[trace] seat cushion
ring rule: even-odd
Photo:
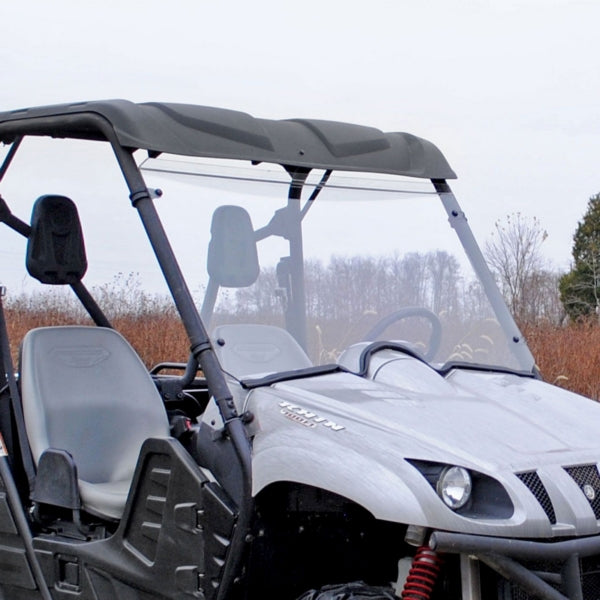
[[[79,489],[83,505],[88,512],[100,517],[106,517],[117,520],[122,516],[127,499],[131,483],[130,479],[115,481],[104,483],[89,483],[80,479],[78,479]]]

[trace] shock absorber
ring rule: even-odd
[[[417,550],[412,562],[410,570],[402,591],[401,596],[402,600],[430,600],[432,592],[441,569],[442,560],[436,552],[432,550],[427,546],[421,546]]]

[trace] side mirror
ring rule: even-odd
[[[76,206],[69,198],[57,195],[45,195],[37,199],[32,210],[31,229],[27,245],[26,266],[31,276],[46,284],[60,285],[76,283],[82,279],[87,269],[87,262],[81,226]]]
[[[222,287],[238,288],[251,286],[259,276],[259,267],[254,229],[249,215],[245,209],[239,206],[225,205],[217,208],[213,214],[211,226],[211,238],[208,249],[207,268],[210,278],[217,284]]]

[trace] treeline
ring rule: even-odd
[[[418,306],[427,307],[437,315],[447,315],[462,320],[491,316],[481,289],[477,283],[463,276],[458,260],[452,255],[444,251],[375,257],[371,256],[335,256],[327,263],[316,260],[307,261],[305,267],[305,282],[308,317],[317,320],[352,320],[367,314],[385,315],[403,306]],[[258,280],[252,287],[224,292],[218,308],[221,315],[235,315],[244,318],[254,315],[273,316],[282,313],[283,292],[276,275],[275,267],[262,270]]]
[[[488,321],[494,321],[491,308],[479,284],[464,275],[456,257],[443,250],[424,253],[397,254],[385,256],[333,256],[329,262],[310,260],[305,265],[305,285],[307,308],[308,351],[314,361],[333,362],[342,350],[351,344],[362,340],[377,322],[403,307],[425,307],[443,324],[444,333],[436,360],[446,360],[453,354],[463,351],[460,347],[464,342],[475,352],[480,349],[481,335],[484,331],[489,338],[501,335]],[[275,267],[262,270],[256,283],[250,287],[233,290],[223,290],[212,324],[227,322],[259,322],[282,326],[286,294],[283,282],[278,281]],[[409,341],[424,350],[428,349],[432,331],[432,320],[422,316],[402,319],[386,329],[386,337]],[[454,357],[476,360],[476,356],[462,357]],[[502,344],[498,344],[495,351],[500,353]],[[468,341],[469,329],[473,332]]]
[[[115,327],[130,341],[149,368],[161,361],[186,361],[189,350],[189,344],[177,314],[168,298],[145,293],[140,288],[135,276],[120,276],[111,284],[93,289],[94,295],[110,317]],[[577,322],[564,327],[547,322],[524,325],[524,332],[542,374],[547,381],[596,399],[600,398],[600,353],[594,350],[600,347],[600,327],[594,322]],[[5,299],[6,313],[15,364],[17,364],[19,344],[27,331],[33,327],[81,323],[90,325],[90,319],[83,312],[69,290],[52,289],[45,293],[10,295]],[[255,304],[246,306],[248,311],[257,311],[259,306],[270,306],[272,310],[281,311],[280,302],[266,287],[260,287],[266,294],[262,304],[253,296]],[[465,282],[459,279],[458,291],[468,289]],[[225,290],[231,302],[233,290]],[[430,289],[428,298],[433,298],[434,290]],[[273,278],[270,284],[272,288],[277,285]],[[378,317],[368,314],[373,320]],[[458,281],[453,276],[450,281]]]

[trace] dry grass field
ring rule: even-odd
[[[572,324],[562,327],[549,324],[526,325],[522,328],[544,379],[549,382],[596,399],[600,399],[600,325],[596,320]],[[189,348],[185,334],[174,308],[166,298],[146,295],[134,286],[121,285],[117,295],[99,297],[98,301],[105,309],[114,327],[130,341],[148,367],[162,361],[186,362]],[[6,302],[6,315],[15,361],[18,354],[18,348],[23,335],[30,329],[37,326],[68,324],[91,324],[90,320],[76,305],[69,295],[49,296],[22,295]]]
[[[548,324],[529,325],[522,328],[544,379],[547,381],[597,400],[600,399],[600,325],[597,320],[591,320],[578,323],[572,323],[564,327]]]
[[[94,296],[116,330],[123,334],[134,347],[148,368],[162,361],[187,362],[189,345],[183,328],[174,307],[167,298],[145,294],[138,289],[134,282],[126,280],[118,282],[114,289],[103,288],[99,290],[94,290]],[[25,333],[31,328],[45,326],[82,324],[89,325],[94,324],[67,289],[53,294],[23,294],[15,298],[8,299],[5,304],[6,321],[13,354],[16,360],[20,343]]]

